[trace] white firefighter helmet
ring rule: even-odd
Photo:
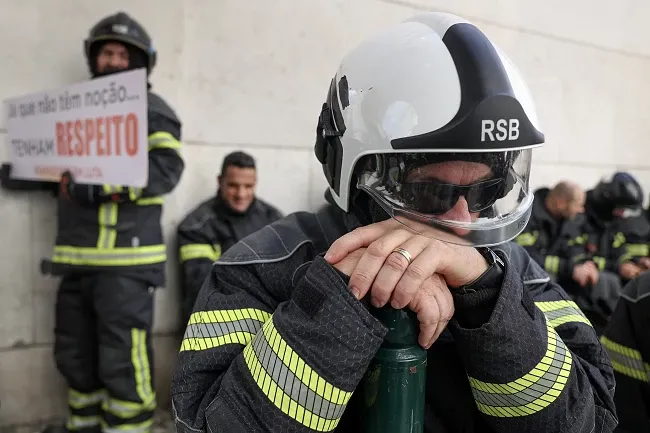
[[[392,217],[415,230],[449,242],[478,246],[494,245],[512,239],[522,231],[529,219],[533,197],[529,182],[532,149],[544,143],[544,136],[540,131],[532,97],[520,73],[506,55],[477,27],[459,17],[444,13],[429,13],[419,15],[385,30],[363,42],[344,57],[330,87],[319,118],[315,152],[323,167],[333,200],[344,211],[350,211],[352,197],[357,190],[365,191]],[[465,163],[461,170],[476,169],[476,177],[439,175],[454,161]],[[452,209],[460,202],[466,207],[466,217]]]

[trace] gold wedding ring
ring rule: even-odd
[[[403,256],[407,261],[409,265],[410,265],[412,261],[412,257],[410,253],[406,250],[402,248],[398,247],[393,250],[393,252],[395,252]]]

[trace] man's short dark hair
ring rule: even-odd
[[[237,151],[229,154],[225,157],[223,161],[221,170],[221,174],[224,175],[228,167],[232,166],[240,168],[251,168],[255,169],[256,167],[255,159],[250,155],[244,152]]]

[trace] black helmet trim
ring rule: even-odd
[[[111,41],[123,43],[137,48],[143,51],[147,56],[151,55],[150,48],[142,43],[135,40],[127,36],[119,35],[116,34],[112,35],[104,35],[95,37],[88,41],[86,50],[89,56],[93,45],[98,42],[111,42]]]
[[[499,54],[487,37],[475,26],[465,23],[457,23],[449,28],[442,39],[449,51],[456,66],[461,86],[461,104],[455,117],[446,125],[438,130],[416,136],[395,139],[390,142],[394,150],[411,149],[425,150],[427,149],[481,152],[486,151],[521,149],[541,145],[544,141],[544,135],[534,127],[517,99]]]
[[[315,153],[319,161],[323,166],[324,173],[329,184],[334,190],[336,194],[340,194],[340,178],[343,154],[342,144],[340,138],[346,130],[346,128],[340,108],[342,103],[345,108],[349,104],[348,95],[348,84],[345,75],[336,84],[336,77],[332,79],[325,103],[323,104],[321,114],[318,121],[315,148]]]

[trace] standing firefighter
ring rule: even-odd
[[[613,401],[614,378],[610,363],[591,326],[569,298],[516,243],[507,243],[524,229],[534,200],[529,185],[532,149],[544,142],[525,83],[509,59],[475,26],[450,14],[423,14],[381,32],[352,50],[341,63],[320,114],[315,152],[324,169],[334,204],[315,214],[298,212],[266,227],[233,246],[214,266],[200,293],[186,331],[173,384],[172,399],[178,432],[361,432],[367,393],[357,389],[388,330],[366,307],[412,309],[420,324],[419,344],[428,351],[424,423],[415,432],[611,432],[616,424]]]
[[[151,334],[153,313],[153,289],[165,284],[164,270],[166,254],[161,225],[163,196],[172,191],[180,179],[184,166],[180,156],[181,122],[162,98],[150,92],[148,96],[149,178],[145,189],[111,185],[98,186],[77,184],[69,173],[64,173],[59,184],[30,183],[8,179],[9,166],[4,168],[3,186],[13,189],[54,188],[58,194],[58,232],[52,260],[48,264],[48,273],[63,277],[58,291],[54,350],[57,366],[69,384],[69,416],[65,427],[49,427],[49,432],[146,432],[151,429],[156,402],[153,381]],[[150,37],[141,25],[123,12],[104,18],[93,27],[85,43],[85,51],[92,76],[97,77],[132,69],[146,68],[149,73],[156,63],[156,54]]]

